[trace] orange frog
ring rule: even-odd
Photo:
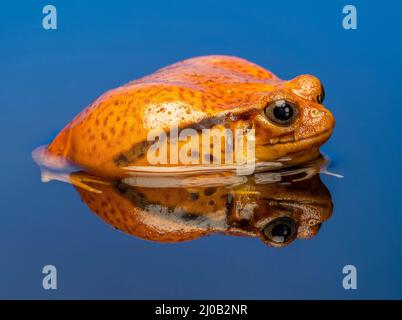
[[[163,130],[169,134],[173,127],[180,129],[190,128],[201,134],[202,129],[254,129],[255,137],[255,162],[277,162],[288,166],[315,159],[319,154],[318,148],[330,137],[334,126],[334,117],[322,104],[324,97],[324,90],[319,80],[311,75],[302,75],[288,81],[281,80],[269,71],[244,59],[228,56],[204,56],[186,60],[163,68],[154,73],[107,92],[102,95],[73,119],[58,135],[46,150],[52,156],[68,160],[94,175],[117,179],[129,176],[127,168],[152,166],[146,154],[152,144],[148,135],[154,130]],[[226,144],[221,145],[224,154]],[[163,142],[168,146],[170,141]]]

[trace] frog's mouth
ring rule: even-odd
[[[312,160],[319,155],[318,148],[329,139],[332,133],[333,129],[329,129],[308,137],[297,139],[293,136],[289,136],[281,138],[271,139],[269,143],[256,145],[256,155],[258,159],[271,160],[276,160],[276,161],[293,163],[294,161],[301,162]],[[272,159],[264,159],[266,158],[270,158]]]
[[[265,147],[274,147],[283,146],[281,147],[293,146],[300,151],[300,147],[305,147],[309,145],[314,146],[319,146],[326,142],[330,137],[332,133],[333,129],[328,129],[317,134],[299,139],[295,139],[294,135],[290,135],[285,137],[277,138],[272,138],[268,143],[260,144],[260,146]]]

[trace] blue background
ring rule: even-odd
[[[342,8],[350,1],[142,1],[51,1],[58,8],[58,30],[45,31],[42,27],[42,11],[45,1],[8,1],[0,3],[0,96],[1,124],[0,129],[2,178],[0,188],[0,298],[304,298],[402,298],[401,132],[402,91],[401,84],[402,65],[401,20],[402,5],[394,1],[352,1],[358,12],[358,30],[342,29]],[[146,242],[113,230],[89,211],[70,185],[55,182],[44,184],[40,182],[39,170],[30,155],[32,148],[49,141],[72,117],[104,91],[179,60],[205,54],[227,54],[240,56],[264,66],[286,80],[303,73],[315,74],[324,83],[327,95],[325,104],[335,115],[337,125],[333,136],[323,149],[333,160],[332,170],[345,175],[344,179],[322,177],[332,193],[335,206],[333,215],[313,240],[297,241],[283,249],[267,248],[259,240],[220,236],[208,237],[192,242],[171,245]],[[42,266],[53,263],[58,269],[58,291],[42,290]],[[358,290],[342,289],[342,266],[353,263],[358,269]]]

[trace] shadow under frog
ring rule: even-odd
[[[282,178],[280,182],[261,183],[261,177],[251,176],[243,183],[233,186],[209,186],[152,188],[140,186],[132,186],[120,181],[86,182],[99,192],[95,193],[86,188],[84,189],[76,187],[83,201],[100,218],[117,229],[139,238],[158,242],[171,243],[194,240],[203,236],[214,234],[221,234],[236,236],[256,237],[269,246],[282,247],[291,243],[296,239],[309,239],[317,234],[321,226],[332,214],[333,206],[330,193],[320,179],[320,175],[316,173],[299,180],[287,181]]]

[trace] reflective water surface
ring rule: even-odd
[[[261,172],[254,175],[241,177],[216,175],[208,176],[192,176],[176,178],[168,177],[133,177],[123,180],[110,180],[93,176],[84,172],[75,172],[67,175],[67,180],[75,186],[83,202],[100,218],[117,229],[142,239],[160,242],[177,242],[193,240],[203,236],[219,233],[224,235],[256,237],[269,246],[280,247],[288,245],[296,239],[307,239],[315,236],[323,223],[331,216],[333,207],[329,191],[320,179],[319,172],[324,159],[311,164],[288,170],[277,172]],[[47,181],[50,177],[57,180],[57,173],[51,174],[44,170],[43,175]],[[58,176],[65,177],[65,173]]]
[[[121,182],[95,185],[102,193],[96,193],[80,188],[76,188],[82,199],[93,212],[103,220],[116,228],[139,238],[161,242],[176,242],[193,240],[206,235],[221,233],[227,235],[257,237],[266,245],[278,247],[288,245],[296,239],[306,239],[316,236],[321,226],[332,215],[332,204],[330,194],[320,179],[318,174],[311,178],[293,183],[255,184],[254,180],[230,189],[222,187],[164,188],[131,187]]]

